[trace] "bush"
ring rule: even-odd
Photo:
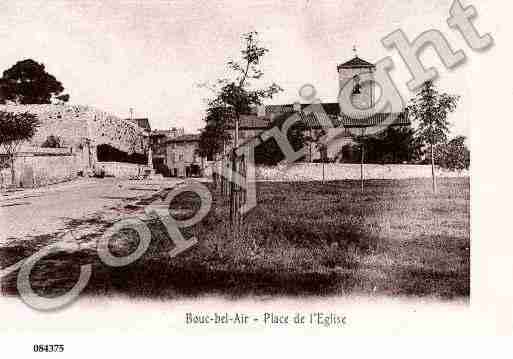
[[[468,169],[470,165],[470,151],[465,145],[465,136],[459,136],[446,143],[442,143],[435,147],[435,163],[442,168],[452,170],[459,170]],[[428,149],[424,163],[429,164],[431,160],[431,155]]]
[[[446,168],[452,170],[459,170],[468,169],[470,165],[470,152],[464,143],[466,137],[462,136],[458,136],[447,143],[440,146],[437,151],[437,162],[442,168]]]
[[[274,166],[286,158],[275,139],[271,138],[255,147],[255,165],[265,165]],[[288,140],[294,150],[297,151],[305,146],[305,141],[304,132],[306,128],[304,124],[300,122],[291,125],[288,130],[287,135]],[[289,112],[278,116],[273,121],[272,127],[277,127],[281,130],[289,117]],[[304,159],[302,158],[298,160]]]

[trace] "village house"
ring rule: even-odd
[[[181,177],[200,176],[204,167],[205,159],[199,156],[197,152],[199,143],[200,135],[198,134],[186,134],[166,140],[166,165],[168,168],[171,176]]]
[[[174,127],[167,130],[155,130],[151,131],[150,136],[150,146],[152,150],[152,161],[154,169],[158,173],[166,174],[167,170],[166,166],[167,142],[170,139],[178,137],[184,135],[184,128],[179,128]]]

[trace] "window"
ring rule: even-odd
[[[356,74],[353,78],[354,85],[353,89],[352,94],[360,94],[360,77],[357,75]]]

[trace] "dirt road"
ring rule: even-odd
[[[0,246],[12,240],[25,238],[29,239],[38,236],[49,235],[72,228],[85,219],[104,214],[104,212],[115,211],[109,215],[116,215],[116,211],[137,201],[151,196],[164,188],[170,188],[180,183],[180,179],[167,178],[159,181],[149,181],[123,180],[112,178],[104,179],[82,179],[67,183],[31,190],[24,190],[0,194]]]

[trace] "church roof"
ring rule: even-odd
[[[375,67],[375,65],[368,62],[362,59],[361,59],[357,56],[354,57],[354,58],[344,63],[337,66],[337,71],[341,68],[371,68]]]
[[[407,113],[370,113],[366,118],[353,118],[346,114],[341,114],[339,102],[327,102],[318,104],[300,104],[301,110],[298,112],[294,111],[294,104],[268,105],[265,106],[265,117],[260,117],[255,113],[245,115],[241,115],[239,126],[241,130],[259,129],[261,130],[271,128],[273,124],[279,116],[299,116],[300,120],[310,128],[315,129],[335,127],[356,128],[362,128],[376,126],[387,123],[391,119],[393,123],[387,124],[393,126],[407,126],[411,124]],[[228,128],[233,129],[235,125],[231,124]]]

